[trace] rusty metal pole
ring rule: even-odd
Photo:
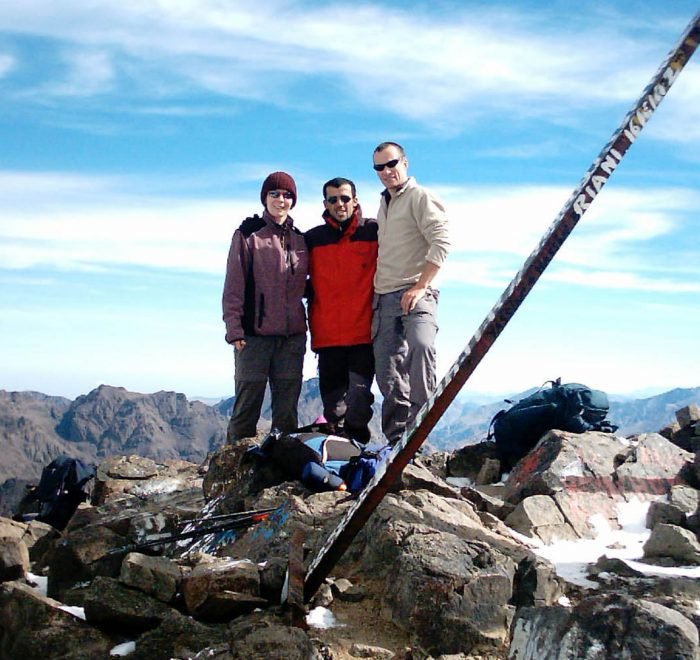
[[[308,626],[306,622],[304,602],[304,551],[303,546],[305,535],[303,529],[298,526],[292,531],[289,548],[287,579],[287,585],[288,589],[286,603],[286,607],[288,614],[289,625],[307,630]]]

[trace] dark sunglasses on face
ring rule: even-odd
[[[269,196],[275,199],[279,197],[282,195],[284,199],[289,200],[293,199],[293,195],[291,192],[287,191],[282,191],[275,190],[267,192]]]
[[[394,159],[382,164],[374,164],[373,166],[374,170],[380,172],[384,170],[385,168],[389,168],[393,169],[397,166],[401,159],[401,158],[397,159]]]
[[[348,203],[353,200],[350,196],[344,195],[338,196],[331,196],[326,199],[327,202],[332,205],[336,204],[340,200],[344,204]]]

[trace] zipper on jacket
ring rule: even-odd
[[[293,276],[295,273],[295,267],[292,256],[292,240],[291,229],[285,225],[282,230],[281,235],[281,243],[285,256],[285,262],[287,267]]]
[[[257,327],[260,328],[262,327],[263,320],[265,312],[265,299],[264,294],[260,294],[259,302],[258,317],[258,322]]]

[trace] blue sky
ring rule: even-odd
[[[697,11],[697,3],[684,0],[637,2],[302,2],[202,0],[25,1],[0,5],[0,389],[40,391],[72,398],[104,383],[137,391],[177,390],[191,396],[221,397],[233,394],[233,358],[224,338],[220,299],[230,235],[246,216],[260,211],[259,187],[267,173],[283,168],[296,178],[299,194],[294,220],[304,230],[320,222],[322,182],[337,175],[353,178],[366,216],[375,216],[381,186],[371,167],[373,146],[388,139],[405,145],[411,174],[441,195],[448,209],[455,244],[440,279],[439,371],[444,374],[494,304]],[[700,386],[697,331],[700,324],[700,55],[695,55],[605,188],[465,387],[465,393],[515,392],[559,376],[618,394]],[[307,354],[307,377],[315,374],[315,358]]]

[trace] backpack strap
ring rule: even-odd
[[[494,432],[493,428],[495,423],[501,416],[505,414],[506,409],[502,409],[497,412],[491,420],[488,428],[487,437],[487,441],[492,439],[494,436]],[[511,403],[507,399],[506,402]]]

